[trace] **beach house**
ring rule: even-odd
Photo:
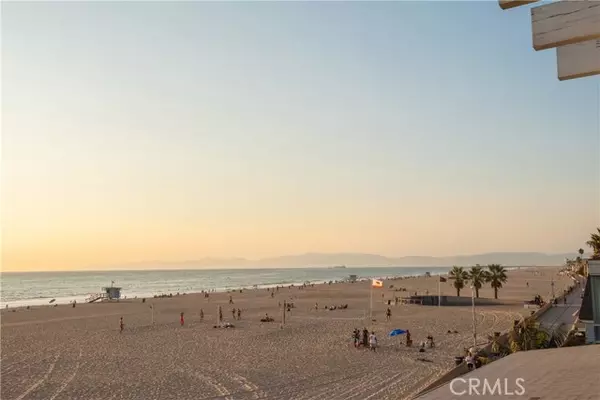
[[[582,303],[579,312],[578,319],[585,326],[586,343],[600,343],[600,260],[594,260],[590,259],[588,262],[588,277],[583,295]]]

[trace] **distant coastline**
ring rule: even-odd
[[[479,254],[437,257],[431,256],[417,256],[389,257],[376,254],[354,253],[309,253],[251,260],[242,258],[204,258],[196,260],[182,261],[153,261],[130,263],[119,265],[92,266],[81,270],[145,270],[168,269],[211,269],[215,270],[252,268],[256,269],[269,268],[328,268],[332,266],[343,266],[347,268],[390,267],[398,268],[403,267],[415,268],[426,267],[450,267],[456,265],[463,266],[495,264],[500,264],[504,266],[563,266],[566,258],[574,258],[578,256],[575,252],[571,253],[550,254],[537,252],[492,252]]]
[[[255,260],[240,258],[202,258],[197,260],[175,261],[147,261],[107,265],[93,265],[70,269],[56,270],[51,272],[94,271],[189,270],[209,270],[267,269],[330,268],[334,266],[343,266],[347,268],[399,268],[403,267],[414,268],[450,267],[455,265],[462,266],[497,264],[509,267],[523,267],[527,266],[552,267],[564,265],[566,258],[576,258],[580,254],[572,253],[549,254],[536,252],[495,252],[481,254],[448,256],[444,257],[422,256],[389,257],[375,254],[351,253],[309,253],[297,255],[291,255]],[[47,269],[25,271],[3,270],[0,273],[19,273],[30,272],[34,273],[48,271]]]

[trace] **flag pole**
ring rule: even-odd
[[[373,294],[373,281],[371,282],[370,293],[370,320],[372,320],[372,312]]]

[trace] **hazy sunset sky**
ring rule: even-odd
[[[576,252],[600,222],[599,78],[557,81],[555,50],[533,51],[529,7],[502,12],[495,1],[484,2],[308,3],[2,3],[2,237],[4,270],[74,269],[149,260],[187,260],[205,257],[260,257],[309,252],[368,252],[392,256],[469,254],[493,251]]]

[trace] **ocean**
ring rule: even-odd
[[[0,307],[8,307],[48,304],[51,299],[56,299],[54,303],[65,304],[74,301],[83,302],[92,294],[100,293],[103,286],[110,286],[113,280],[115,286],[122,287],[122,296],[131,297],[150,297],[161,294],[196,293],[205,290],[225,291],[231,289],[251,288],[255,286],[261,288],[283,285],[300,284],[305,282],[320,283],[346,279],[351,274],[357,275],[358,279],[424,275],[425,271],[434,274],[443,274],[449,271],[451,267],[375,267],[349,268],[296,268],[242,269],[162,270],[108,271],[46,272],[32,272],[24,273],[6,272],[0,274],[1,291],[0,300]]]

